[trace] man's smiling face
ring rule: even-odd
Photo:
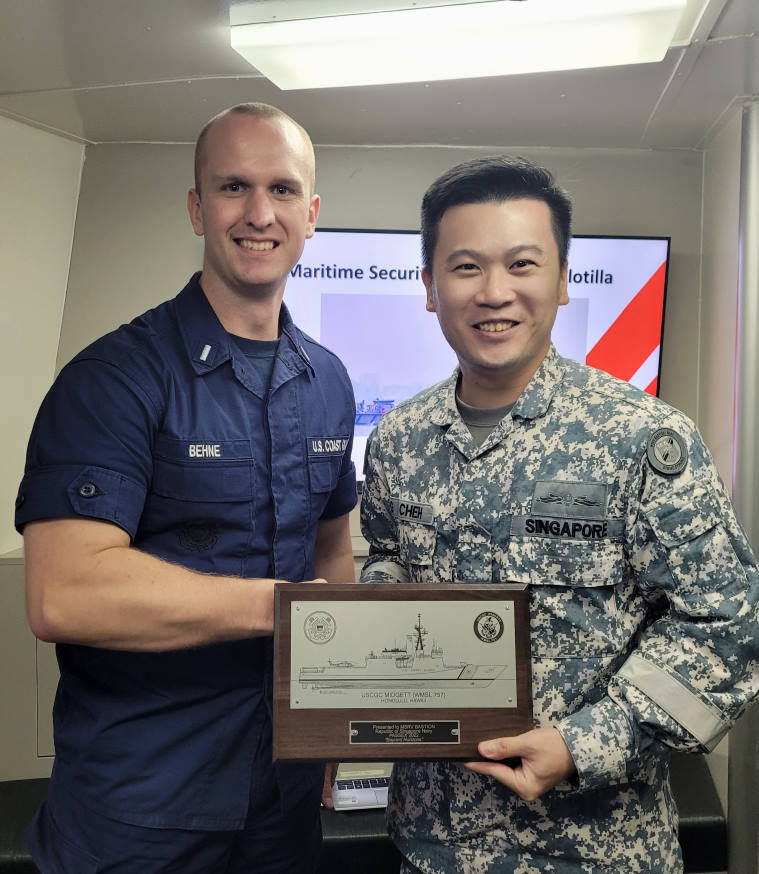
[[[199,178],[200,190],[192,189],[188,197],[188,208],[195,233],[205,237],[202,285],[207,292],[223,289],[237,294],[265,296],[282,291],[289,272],[300,257],[306,239],[313,235],[320,200],[313,192],[313,152],[300,131],[286,119],[257,117],[238,113],[230,113],[214,123],[208,131]]]
[[[446,210],[440,222],[431,273],[425,270],[423,275],[427,292],[427,309],[437,314],[443,334],[458,356],[462,372],[461,399],[476,406],[494,406],[516,399],[539,366],[550,346],[550,337],[558,306],[568,303],[566,265],[559,264],[559,250],[553,233],[551,211],[545,202],[530,197],[502,201],[459,205]],[[474,398],[471,391],[473,385],[494,389],[493,403],[483,403],[481,397]]]

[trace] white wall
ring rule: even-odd
[[[703,218],[703,260],[701,334],[701,366],[699,384],[701,429],[714,457],[723,480],[730,486],[732,473],[737,301],[740,185],[741,113],[736,111],[704,153]]]
[[[0,781],[32,778],[49,776],[53,760],[52,722],[51,715],[54,692],[57,681],[57,666],[52,645],[36,641],[26,622],[23,558],[19,550],[16,556],[0,556],[0,678]]]
[[[84,150],[82,145],[0,116],[0,190],[3,194],[0,215],[0,259],[5,275],[0,313],[0,392],[3,408],[0,446],[0,555],[20,547],[21,539],[13,529],[14,502],[23,471],[26,443],[37,409],[53,378],[64,302]]]
[[[699,390],[699,424],[705,439],[713,454],[720,474],[729,488],[732,479],[737,299],[738,285],[741,125],[741,112],[735,112],[710,144],[704,155],[703,204],[703,256]],[[723,808],[728,808],[728,766],[729,736],[717,748],[709,758],[709,764]]]
[[[136,145],[88,146],[83,174],[64,316],[57,364],[58,370],[92,340],[179,292],[193,271],[200,269],[202,261],[202,240],[194,235],[186,212],[186,195],[193,182],[193,147],[187,146]]]

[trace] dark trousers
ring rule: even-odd
[[[245,828],[238,831],[209,831],[151,828],[131,825],[108,818],[70,798],[64,803],[44,803],[27,831],[27,843],[41,874],[197,874],[315,874],[321,845],[320,786],[297,805],[283,812],[278,785],[272,767],[258,780],[252,792]]]

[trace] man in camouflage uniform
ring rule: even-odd
[[[570,201],[548,172],[520,159],[480,159],[454,168],[430,186],[421,209],[427,309],[435,313],[461,364],[453,376],[388,412],[369,440],[361,522],[371,549],[361,580],[529,582],[535,730],[481,743],[482,763],[410,762],[395,765],[388,809],[389,831],[405,858],[403,872],[490,874],[633,872],[669,873],[682,871],[675,809],[668,781],[669,750],[711,751],[759,687],[758,568],[707,449],[692,422],[668,405],[610,376],[560,357],[549,341],[558,305],[567,303],[567,255],[571,215]]]

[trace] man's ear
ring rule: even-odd
[[[570,299],[568,293],[568,263],[566,260],[561,271],[560,278],[559,301],[558,300],[559,305],[565,305],[569,303]]]
[[[306,237],[308,239],[312,237],[315,231],[318,216],[320,208],[320,196],[317,194],[312,195],[308,213]]]
[[[434,284],[431,273],[427,268],[423,268],[421,273],[423,282],[426,290],[426,310],[432,313],[436,312],[434,289]]]
[[[200,195],[195,188],[188,190],[187,205],[188,212],[193,229],[196,235],[200,236],[204,236],[204,230],[201,207]]]

